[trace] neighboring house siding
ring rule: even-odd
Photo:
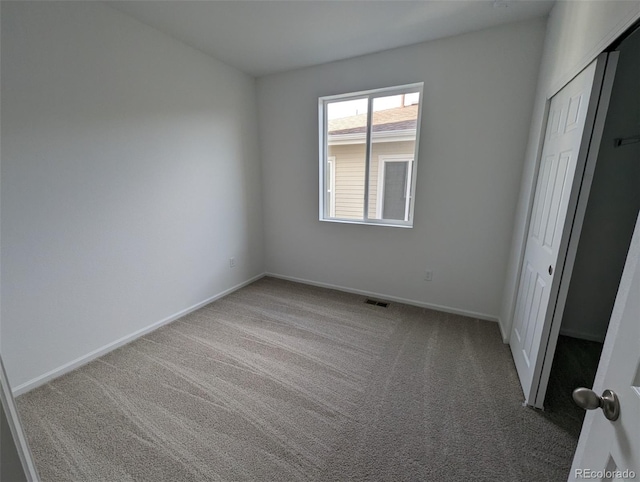
[[[335,157],[335,215],[337,218],[356,219],[354,218],[362,219],[363,215],[364,201],[364,180],[365,158],[365,143],[347,145],[329,146],[328,155]]]
[[[335,156],[335,182],[336,198],[335,214],[336,218],[353,219],[363,219],[364,197],[365,144],[338,145],[330,145],[328,155]],[[379,156],[403,154],[413,157],[416,144],[412,141],[403,141],[401,142],[374,142],[372,148],[369,199],[369,218],[377,218],[378,170]]]

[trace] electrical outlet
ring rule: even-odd
[[[236,259],[234,257],[230,257],[232,258],[229,258],[229,264],[230,268],[235,268],[236,266]]]
[[[427,270],[425,273],[424,281],[432,281],[433,279],[433,273],[431,270]]]

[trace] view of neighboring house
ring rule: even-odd
[[[373,105],[368,203],[368,219],[408,220],[410,201],[410,189],[415,151],[416,129],[419,108],[417,95],[408,95],[383,98],[388,105],[390,100],[397,100],[398,106],[387,108],[381,105],[376,109],[376,98]],[[327,166],[328,216],[345,219],[362,219],[364,210],[365,182],[366,133],[367,112],[336,118],[329,116],[327,129],[328,137]]]

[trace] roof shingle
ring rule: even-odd
[[[417,119],[418,105],[410,105],[412,106],[401,107],[373,112],[373,132],[378,132],[400,130],[415,129],[417,124]],[[366,131],[366,126],[367,114],[358,114],[358,115],[329,120],[328,123],[328,133],[332,135],[342,134],[363,133]]]

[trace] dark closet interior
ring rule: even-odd
[[[636,220],[640,207],[640,27],[636,26],[635,30],[612,49],[620,53],[590,192],[563,315],[561,328],[553,363],[544,408],[551,413],[563,413],[562,424],[578,438],[585,412],[574,404],[571,395],[573,389],[579,387],[592,387]]]

